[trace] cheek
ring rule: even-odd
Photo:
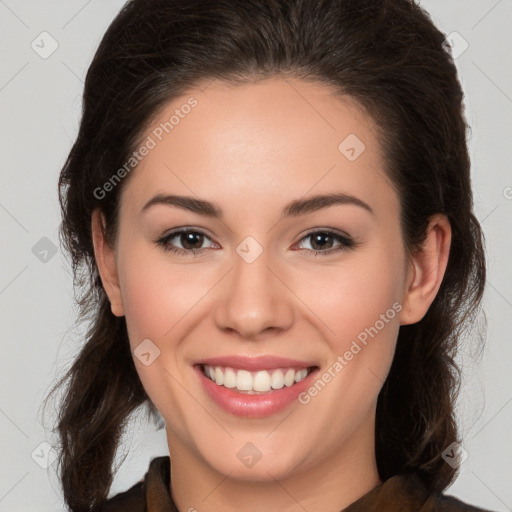
[[[330,417],[329,424],[337,431],[347,433],[356,428],[372,411],[380,391],[389,371],[393,359],[399,328],[400,298],[401,266],[388,255],[387,260],[382,251],[375,251],[353,261],[334,273],[332,268],[319,272],[314,280],[309,280],[299,293],[308,294],[304,301],[318,317],[314,323],[323,331],[329,354],[317,379],[301,398],[301,404],[310,405],[318,417],[318,437],[328,439],[322,427],[326,416]]]
[[[401,295],[401,285],[403,278],[400,254],[386,254],[386,250],[375,248],[359,255],[353,253],[343,264],[336,267],[319,265],[308,280],[297,279],[296,286],[297,294],[309,308],[316,318],[315,325],[321,325],[327,339],[329,339],[336,353],[347,351],[351,341],[359,336],[363,339],[368,330],[376,326],[383,336],[396,336],[396,329],[389,329],[390,324],[399,325],[399,315]]]
[[[131,343],[136,344],[146,338],[154,339],[157,344],[159,340],[168,339],[171,331],[187,313],[191,311],[204,294],[205,284],[202,280],[201,275],[187,271],[180,271],[179,267],[167,261],[164,254],[157,254],[153,248],[131,246],[129,251],[124,252],[124,257],[120,264],[120,276],[126,320]]]
[[[399,318],[401,309],[402,255],[398,249],[376,244],[360,255],[354,254],[337,268],[325,267],[305,283],[298,293],[317,317],[314,322],[323,331],[329,354],[325,362],[324,375],[319,375],[319,380],[325,377],[327,392],[319,391],[324,388],[324,383],[315,383],[303,398],[305,404],[312,400],[317,411],[339,410],[340,414],[333,420],[340,429],[346,428],[349,416],[356,423],[372,409],[392,363],[400,324]]]
[[[172,411],[173,417],[172,424],[185,430],[187,415],[186,411],[190,404],[190,398],[180,385],[175,385],[175,378],[179,383],[184,380],[179,362],[181,355],[180,338],[183,334],[182,327],[187,325],[185,319],[204,292],[204,288],[198,289],[200,278],[190,281],[190,272],[181,272],[153,249],[132,244],[119,261],[120,277],[128,336],[137,372],[143,386],[151,400],[168,422],[165,411]],[[144,352],[149,352],[152,362],[146,365],[138,359],[137,353],[143,352],[136,349],[140,346],[149,347]],[[154,345],[148,344],[149,339]]]

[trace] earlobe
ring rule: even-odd
[[[437,214],[431,218],[426,239],[421,249],[414,253],[410,262],[402,304],[403,308],[400,317],[400,325],[414,324],[424,317],[435,298],[443,280],[448,262],[451,243],[451,227],[449,221],[445,215]]]
[[[104,217],[100,210],[96,208],[93,212],[91,220],[91,229],[95,258],[103,287],[107,295],[111,305],[111,310],[114,315],[119,317],[124,316],[124,309],[122,299],[122,295],[120,286],[114,249],[106,242],[102,226],[104,226]]]

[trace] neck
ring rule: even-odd
[[[249,480],[245,477],[238,477],[232,472],[225,474],[221,473],[181,445],[178,439],[168,433],[169,446],[172,446],[171,459],[171,491],[175,504],[180,512],[226,512],[234,510],[243,510],[249,512],[267,511],[294,512],[339,512],[382,483],[379,478],[375,457],[374,430],[374,422],[369,422],[372,428],[358,430],[336,450],[331,450],[324,458],[308,463],[303,463],[285,473],[286,477],[274,478],[272,466],[261,472],[258,480]]]

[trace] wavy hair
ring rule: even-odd
[[[403,244],[410,255],[422,246],[430,217],[437,212],[447,215],[453,231],[447,270],[437,295],[421,322],[400,327],[394,361],[378,398],[375,439],[378,471],[383,482],[395,474],[417,473],[430,491],[443,491],[454,479],[458,470],[445,463],[441,455],[444,449],[459,438],[454,409],[460,386],[460,369],[454,360],[461,343],[480,310],[486,273],[483,232],[474,214],[462,89],[443,33],[435,27],[429,15],[412,0],[128,0],[103,36],[86,75],[79,132],[60,174],[58,187],[62,218],[59,235],[71,261],[80,322],[89,321],[84,343],[73,363],[51,391],[62,390],[56,426],[59,437],[59,476],[66,504],[72,512],[97,511],[106,500],[114,475],[113,462],[130,414],[145,404],[156,419],[158,413],[140,382],[130,350],[125,319],[113,316],[96,267],[91,236],[91,214],[98,207],[106,218],[104,233],[108,243],[116,243],[119,195],[129,175],[102,200],[93,192],[104,184],[137,147],[144,130],[167,103],[194,85],[216,79],[232,84],[250,83],[270,77],[291,77],[322,83],[352,97],[376,121],[387,176],[400,195]]]

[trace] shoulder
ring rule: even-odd
[[[443,494],[436,494],[427,500],[425,512],[492,512],[492,511],[471,505],[452,496]]]
[[[418,475],[414,474],[406,475],[397,475],[391,478],[380,487],[380,493],[377,497],[389,508],[383,508],[390,511],[406,511],[415,510],[415,512],[493,512],[491,510],[480,508],[465,502],[451,495],[448,495],[443,492],[429,492],[426,486]]]
[[[419,508],[419,512],[493,512],[493,511],[477,507],[444,492],[437,492],[429,493],[426,488],[426,487],[417,476],[412,476],[406,480],[408,480],[409,485],[418,490],[422,496],[422,506]]]
[[[172,512],[176,510],[169,492],[168,484],[170,473],[170,456],[160,456],[151,460],[147,471],[143,478],[126,491],[109,498],[99,510],[99,512],[146,512],[148,505],[148,499],[154,503],[159,503],[166,506],[165,510]]]
[[[144,482],[140,481],[124,492],[120,493],[109,499],[100,510],[103,512],[145,512],[145,503]]]

